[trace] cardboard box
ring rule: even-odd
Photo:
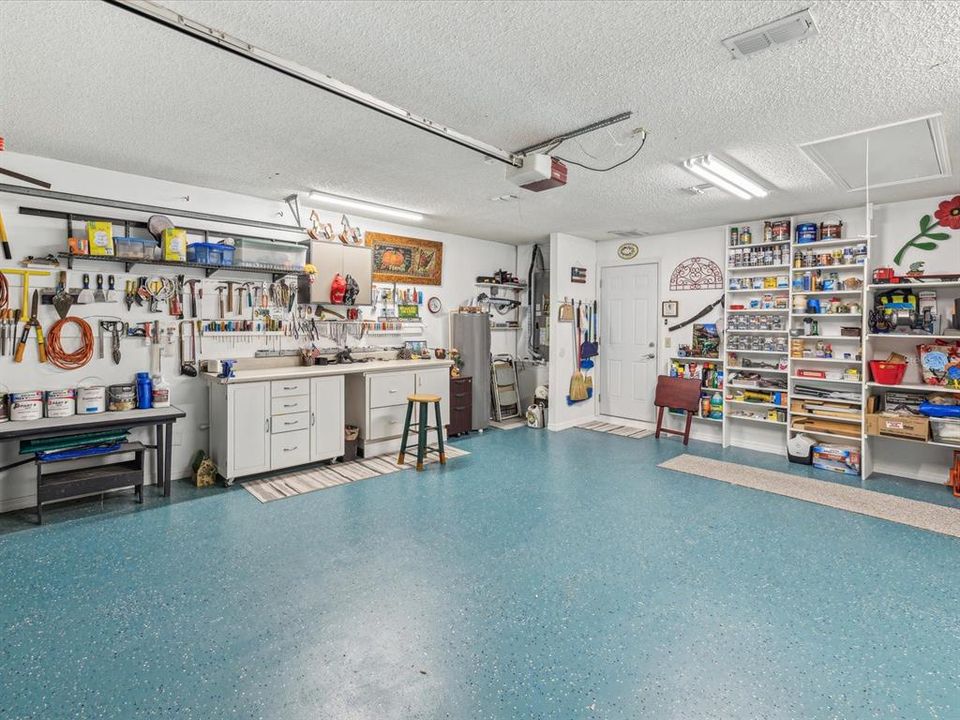
[[[929,421],[928,417],[876,414],[866,414],[866,433],[871,436],[888,436],[901,437],[926,441],[929,437]]]
[[[859,448],[848,446],[824,443],[812,447],[812,465],[817,468],[848,475],[859,475],[861,459]]]

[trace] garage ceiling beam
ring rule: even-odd
[[[109,4],[270,69],[362,106],[509,165],[516,167],[522,166],[522,158],[516,154],[464,134],[375,97],[354,87],[294,62],[285,59],[221,31],[188,18],[149,0],[103,0]]]

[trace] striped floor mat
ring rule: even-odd
[[[416,454],[407,453],[404,465],[397,465],[395,454],[359,459],[349,462],[315,467],[284,475],[249,481],[242,484],[244,488],[260,501],[264,503],[366,479],[389,474],[406,469],[414,468],[416,464]],[[469,452],[447,445],[446,454],[448,460],[469,455]],[[429,453],[424,464],[433,464],[439,461],[435,453]]]
[[[592,421],[577,426],[578,428],[638,439],[648,436],[653,434],[653,430],[621,425],[599,421]]]
[[[938,505],[847,485],[687,454],[682,454],[658,465],[660,467],[843,510],[960,538],[960,509]]]

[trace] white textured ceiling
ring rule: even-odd
[[[943,112],[953,166],[960,166],[960,2],[819,2],[812,5],[821,36],[735,62],[729,59],[720,39],[806,7],[809,3],[771,0],[724,2],[233,2],[166,0],[165,6],[500,147],[514,149],[629,108],[651,134],[637,160],[603,176],[571,167],[568,187],[539,194],[522,192],[520,202],[491,202],[490,197],[516,191],[503,177],[505,166],[332,96],[99,2],[0,1],[0,130],[10,150],[271,198],[315,188],[427,212],[429,228],[518,243],[560,231],[600,238],[610,229],[635,228],[658,233],[755,217],[856,205],[863,197],[839,191],[796,147],[797,143],[935,112]],[[680,190],[697,182],[676,164],[686,156],[717,151],[748,167],[776,188],[766,200],[747,203],[713,190],[697,198]],[[624,156],[604,132],[565,146],[561,154],[601,165]],[[877,202],[952,192],[960,187],[954,178],[877,190]]]

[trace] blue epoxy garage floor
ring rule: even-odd
[[[439,468],[387,476],[263,505],[242,489],[198,495],[193,500],[71,519],[70,510],[51,510],[48,525],[0,535],[0,718],[285,718],[943,718],[960,718],[960,611],[960,540],[655,467],[682,450],[678,442],[628,439],[578,430],[554,433],[524,429],[473,436],[457,443],[474,454]],[[785,469],[775,457],[691,442],[693,453]]]

